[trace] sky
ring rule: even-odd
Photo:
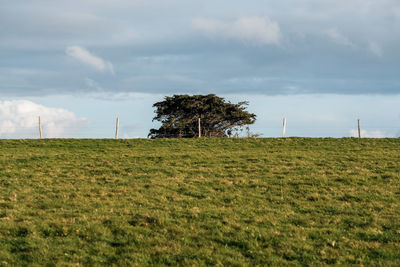
[[[278,137],[282,135],[282,118],[287,118],[287,136],[332,137],[348,137],[357,135],[357,119],[361,120],[362,136],[367,137],[400,137],[400,2],[396,0],[251,0],[247,1],[225,0],[124,0],[14,1],[0,0],[0,138],[38,138],[38,116],[42,117],[44,137],[54,138],[114,138],[116,116],[120,118],[120,138],[146,138],[150,128],[159,126],[158,122],[152,122],[154,111],[152,104],[172,94],[216,94],[232,102],[249,101],[248,110],[257,114],[257,122],[250,127],[251,132],[267,137]]]

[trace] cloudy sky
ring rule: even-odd
[[[251,0],[247,1],[223,0],[124,0],[14,1],[0,0],[0,138],[37,138],[37,115],[42,117],[45,137],[113,137],[116,117],[121,119],[121,138],[146,137],[150,128],[158,126],[152,122],[153,112],[152,104],[167,95],[182,93],[197,94],[215,93],[233,102],[246,100],[250,102],[249,110],[257,114],[257,123],[250,129],[265,136],[281,136],[282,117],[287,117],[287,134],[293,136],[354,136],[357,123],[357,118],[361,119],[364,137],[399,137],[400,131],[400,2],[396,0]]]

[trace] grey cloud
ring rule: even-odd
[[[308,93],[373,94],[400,94],[399,62],[400,22],[392,11],[398,5],[395,0],[355,0],[339,1],[301,0],[294,3],[268,0],[257,0],[250,2],[206,1],[169,0],[165,1],[120,0],[116,1],[73,0],[60,3],[42,0],[33,2],[23,1],[14,1],[3,5],[0,11],[0,92],[10,95],[37,95],[75,93],[101,89],[110,92],[148,92],[165,94],[174,92],[257,93],[268,95]],[[191,27],[194,18],[207,18],[224,23],[237,21],[242,17],[268,17],[279,26],[279,45],[252,46],[245,42],[237,42],[231,37],[240,38],[259,37],[259,33],[245,36],[229,34],[230,38],[209,38]],[[105,75],[89,68],[77,68],[65,54],[65,48],[72,45],[80,46],[112,63],[116,70],[116,76]],[[88,86],[88,77],[96,82],[96,86]],[[268,41],[274,45],[276,38]]]

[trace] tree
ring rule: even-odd
[[[151,129],[149,135],[152,138],[161,138],[182,137],[191,138],[199,136],[200,131],[201,136],[212,137],[224,137],[231,136],[233,132],[246,125],[253,124],[256,118],[255,114],[250,113],[245,110],[249,102],[241,102],[234,104],[225,101],[225,99],[212,94],[207,95],[174,95],[171,97],[165,97],[164,101],[158,102],[153,105],[156,115],[152,120],[162,122],[160,129]]]

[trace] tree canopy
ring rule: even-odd
[[[198,137],[200,128],[201,136],[212,137],[226,137],[231,135],[235,131],[246,125],[253,124],[256,119],[256,115],[246,111],[247,102],[246,101],[235,104],[228,102],[224,99],[213,94],[207,95],[176,95],[165,97],[164,101],[158,102],[153,105],[156,115],[152,121],[159,121],[163,125],[158,129],[151,129],[149,135],[152,138],[163,138],[184,137],[189,138]]]

